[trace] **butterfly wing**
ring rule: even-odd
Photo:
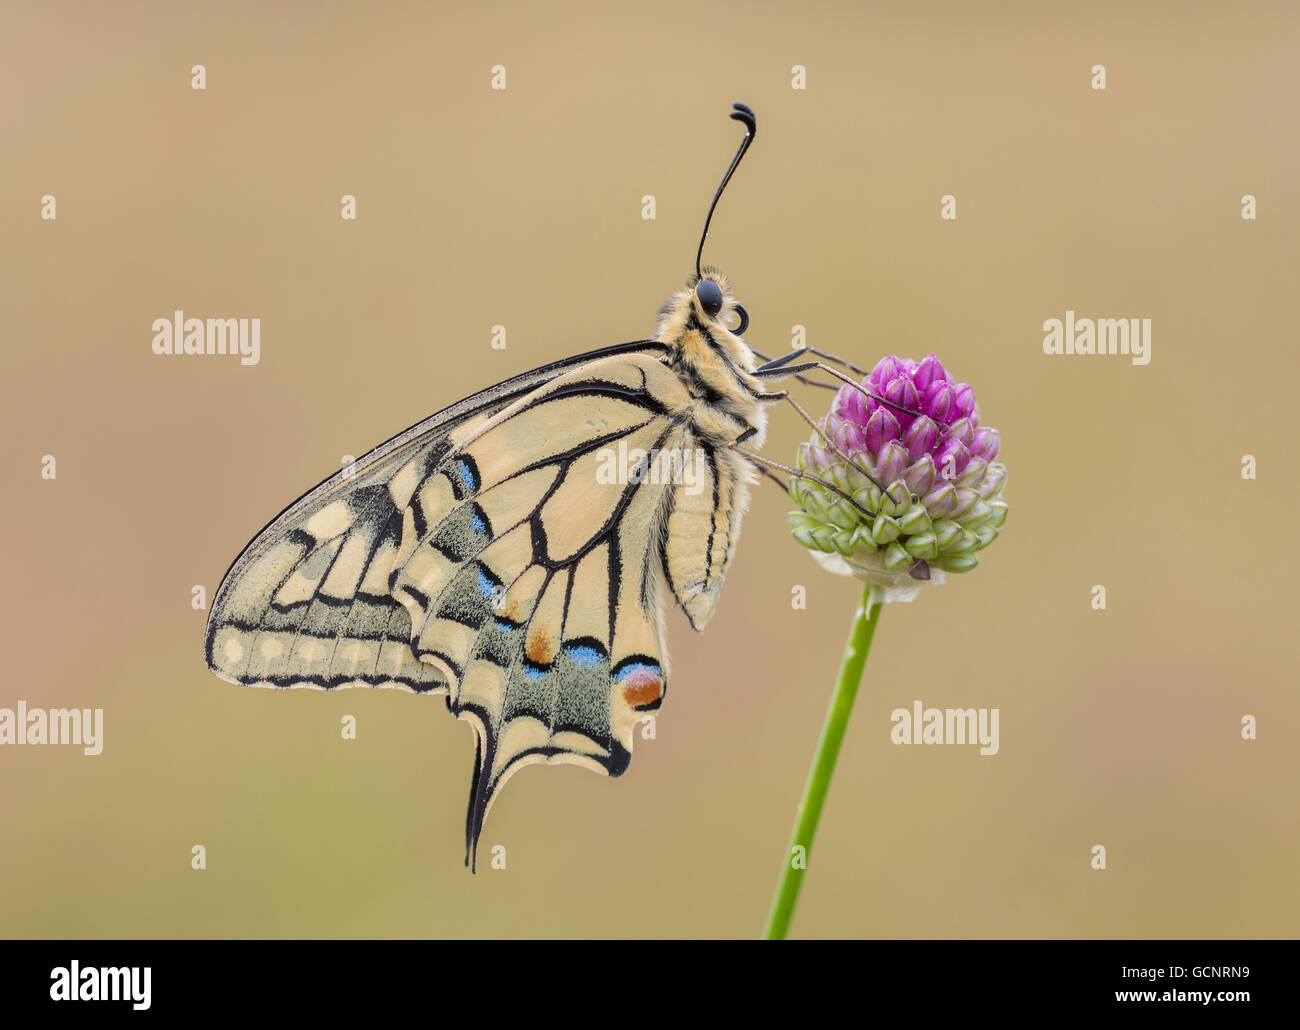
[[[669,514],[661,544],[661,559],[668,586],[694,629],[701,631],[711,618],[719,601],[725,573],[734,554],[754,475],[748,465],[729,448],[698,446],[687,458],[693,467],[673,489]]]
[[[675,414],[691,401],[679,379],[655,357],[631,356],[595,361],[549,383],[458,438],[453,457],[417,485],[413,477],[401,485],[411,490],[390,590],[411,616],[413,652],[438,668],[449,685],[449,708],[474,727],[477,747],[467,820],[467,851],[471,860],[487,811],[509,776],[530,763],[571,763],[611,775],[621,775],[629,761],[635,723],[661,704],[667,675],[659,608],[663,574],[658,549],[672,492],[671,484],[642,475],[653,452],[691,447],[689,424]]]
[[[629,762],[634,724],[662,701],[666,678],[659,606],[662,571],[659,549],[673,492],[667,483],[609,473],[611,449],[630,455],[693,445],[687,422],[678,414],[691,399],[652,343],[589,355],[519,377],[432,417],[360,459],[353,475],[328,479],[272,522],[233,565],[214,600],[207,636],[207,663],[222,678],[253,685],[338,687],[362,684],[447,694],[450,709],[473,725],[478,749],[466,826],[469,858],[492,801],[512,772],[532,762],[569,762],[618,776]]]
[[[436,668],[419,668],[410,652],[409,617],[386,588],[401,525],[400,510],[387,486],[397,471],[415,462],[436,468],[452,448],[450,436],[458,428],[493,415],[533,389],[596,357],[657,348],[653,342],[640,341],[578,356],[519,375],[433,415],[372,450],[349,467],[328,478],[281,512],[250,542],[228,570],[214,598],[205,630],[205,658],[211,671],[231,682],[257,686],[334,688],[357,685],[400,687],[418,692],[445,692],[446,684]]]
[[[335,688],[357,686],[398,687],[420,692],[444,693],[448,687],[438,668],[420,663],[410,649],[410,621],[404,609],[388,594],[387,581],[399,540],[400,514],[387,488],[392,475],[410,460],[436,462],[447,447],[447,428],[437,426],[373,461],[368,454],[352,475],[335,477],[308,494],[268,526],[237,559],[217,591],[208,619],[204,654],[210,669],[224,680],[253,686]]]

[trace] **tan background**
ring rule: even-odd
[[[655,742],[641,742],[627,776],[611,782],[571,767],[522,773],[494,807],[483,843],[507,845],[508,870],[471,876],[460,866],[472,736],[435,701],[392,692],[282,693],[236,689],[205,672],[191,585],[209,589],[260,525],[339,462],[481,386],[563,355],[649,334],[658,305],[689,273],[704,208],[739,137],[726,105],[744,99],[759,113],[760,137],[716,216],[707,258],[727,270],[752,316],[751,343],[781,352],[799,322],[813,343],[871,363],[885,353],[940,354],[1003,434],[1011,518],[978,570],[884,616],[793,928],[800,936],[1293,936],[1297,929],[1297,703],[1293,652],[1297,209],[1297,22],[1287,5],[932,5],[892,11],[855,4],[653,4],[618,12],[551,5],[195,5],[139,4],[8,8],[0,41],[0,295],[5,550],[1,705],[103,706],[107,745],[99,758],[60,748],[0,748],[0,933],[7,936],[518,935],[753,935],[761,928],[858,590],[821,572],[785,532],[786,499],[766,486],[756,498],[717,618],[701,637],[672,616],[673,680]],[[1065,312],[1153,319],[1153,362],[1043,356],[1040,323]],[[1001,708],[1001,753],[891,745],[889,711],[912,703]],[[178,308],[198,317],[261,317],[263,362],[152,356],[150,323]],[[787,461],[803,432],[790,413],[777,413],[768,453]],[[360,740],[339,741],[342,714],[358,716]],[[358,222],[339,219],[341,194],[358,196]],[[1259,718],[1258,742],[1238,739],[1244,713]],[[1240,219],[1242,194],[1259,196],[1258,222]],[[1110,611],[1090,610],[1092,585],[1108,586]],[[939,220],[942,194],[957,195],[958,221]],[[1244,453],[1258,455],[1259,481],[1241,481]],[[41,455],[58,457],[57,481],[39,479]],[[1108,847],[1109,870],[1089,869],[1093,844]],[[504,94],[487,88],[495,63],[509,70]],[[207,92],[190,90],[193,63],[207,65]],[[57,195],[57,222],[38,217],[44,193]],[[492,324],[508,326],[506,351],[489,349]],[[791,611],[791,585],[808,587],[808,610]],[[208,870],[189,869],[193,844],[207,845]],[[1108,91],[1089,88],[1094,63],[1108,67]],[[808,90],[790,89],[791,65],[807,66]],[[658,220],[640,220],[644,193],[658,197]]]

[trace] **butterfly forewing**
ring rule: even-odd
[[[357,684],[395,686],[430,692],[445,684],[437,670],[416,669],[408,664],[411,656],[384,644],[392,640],[410,647],[410,622],[389,591],[388,580],[400,542],[402,517],[411,489],[395,475],[417,478],[438,464],[454,446],[449,437],[455,429],[492,415],[543,384],[600,355],[664,349],[652,341],[638,341],[571,358],[513,378],[435,414],[369,452],[350,467],[324,481],[278,515],[242,552],[225,575],[215,597],[205,631],[205,656],[212,671],[229,681],[253,685],[328,688]]]
[[[411,443],[317,496],[309,496],[255,542],[226,577],[215,598],[208,622],[207,659],[210,668],[225,679],[250,685],[329,688],[358,685],[403,687],[421,692],[446,690],[446,679],[438,668],[418,662],[409,647],[411,625],[407,613],[388,592],[386,571],[392,566],[400,536],[399,512],[389,494],[387,479],[414,454],[434,461],[443,441],[432,438]]]

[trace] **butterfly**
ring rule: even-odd
[[[712,200],[697,250],[695,273],[661,308],[655,337],[583,353],[513,377],[454,404],[381,444],[295,501],[256,535],[230,567],[214,597],[205,633],[205,663],[218,677],[239,684],[280,688],[384,687],[445,696],[448,709],[474,730],[475,758],[466,821],[466,864],[472,867],[487,811],[509,777],[528,764],[570,763],[615,777],[628,768],[635,726],[661,708],[669,677],[662,608],[672,598],[698,631],[710,622],[734,553],[756,472],[809,476],[755,453],[765,437],[768,404],[790,396],[766,389],[765,381],[819,368],[857,386],[854,380],[816,360],[792,363],[812,347],[766,362],[742,340],[750,319],[725,275],[700,263],[716,203],[757,133],[753,110],[735,103],[730,116],[745,125],[745,135]],[[627,457],[623,475],[601,475],[612,454]]]

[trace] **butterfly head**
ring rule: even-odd
[[[756,116],[745,104],[733,103],[730,117],[745,126],[745,134],[714,195],[707,213],[696,256],[695,273],[688,281],[685,289],[671,296],[660,311],[658,340],[681,347],[690,333],[698,334],[715,347],[720,347],[737,364],[749,371],[752,366],[752,356],[741,338],[749,323],[748,313],[736,300],[729,279],[715,268],[700,265],[712,217],[723,192],[756,135]]]
[[[733,290],[727,277],[714,268],[706,267],[688,283],[696,316],[703,322],[713,321],[725,325],[728,330],[738,336],[745,332],[749,322],[747,311],[735,301]],[[736,322],[730,321],[734,312]]]
[[[672,365],[682,364],[692,369],[692,374],[705,380],[711,394],[729,393],[735,386],[735,373],[752,373],[756,365],[755,356],[740,335],[748,324],[748,318],[742,306],[737,303],[730,283],[726,276],[716,269],[706,266],[700,275],[691,277],[684,288],[670,296],[660,310],[656,340],[673,348]]]
[[[701,331],[714,339],[724,339],[729,336],[739,337],[747,328],[749,320],[744,308],[736,301],[730,281],[723,273],[713,267],[705,266],[699,273],[689,278],[684,289],[672,295],[660,309],[658,339],[669,344],[679,340],[684,333],[692,330]]]

